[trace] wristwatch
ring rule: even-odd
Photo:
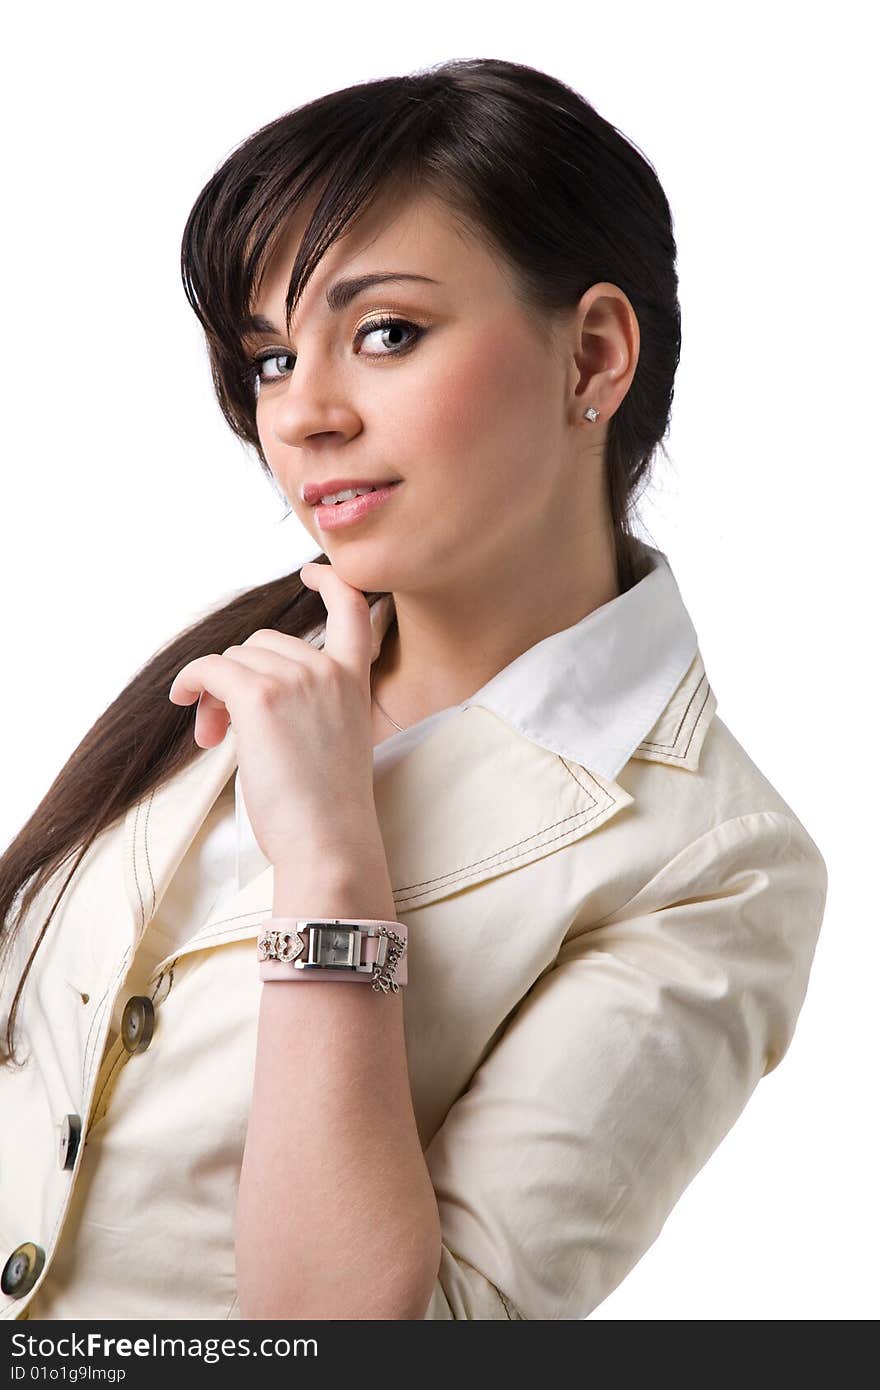
[[[397,993],[407,982],[406,958],[407,928],[403,922],[368,919],[299,919],[272,917],[263,922],[258,941],[259,976],[261,980],[344,980],[371,984],[374,990]]]

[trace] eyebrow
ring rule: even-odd
[[[340,279],[327,289],[325,298],[331,312],[341,312],[363,291],[375,285],[389,282],[416,281],[439,284],[437,280],[425,275],[390,271]],[[246,328],[252,331],[278,334],[282,332],[263,315],[250,315],[245,320]]]

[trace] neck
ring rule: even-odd
[[[378,712],[382,726],[389,733],[395,731],[387,716],[405,729],[443,708],[463,702],[529,648],[545,638],[572,625],[619,594],[613,537],[584,557],[576,574],[552,565],[517,570],[490,581],[485,576],[472,578],[452,592],[394,592],[396,616],[384,637],[381,650],[371,669],[371,689],[387,713]]]

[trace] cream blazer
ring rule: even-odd
[[[490,708],[475,703],[454,712],[375,777],[376,804],[398,913],[409,929],[405,1032],[414,1111],[442,1220],[442,1257],[427,1319],[583,1319],[616,1287],[656,1238],[673,1206],[736,1120],[760,1079],[778,1064],[790,1045],[805,994],[826,898],[826,863],[804,826],[724,725],[698,649],[655,721],[614,778],[547,748]],[[24,1293],[0,1294],[0,1318],[40,1318],[40,1292],[66,1242],[75,1242],[75,1279],[55,1292],[52,1317],[237,1320],[233,1219],[252,1088],[260,991],[254,942],[274,902],[271,864],[224,901],[152,971],[146,990],[156,1010],[154,1032],[147,1050],[129,1054],[110,1031],[137,949],[189,845],[238,764],[233,731],[161,790],[143,798],[94,842],[55,913],[28,980],[17,1020],[25,1066],[0,1071],[0,1262],[20,1272],[34,1245],[44,1258],[40,1274]],[[63,866],[31,906],[4,976],[3,1018],[29,951],[68,867]],[[72,1164],[64,1167],[68,1116],[82,1122]],[[88,1200],[93,1219],[80,1225],[76,1213]]]

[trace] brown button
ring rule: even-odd
[[[42,1248],[31,1242],[25,1242],[13,1250],[6,1262],[0,1276],[0,1287],[3,1293],[19,1298],[30,1291],[39,1276],[45,1262],[45,1253]]]
[[[81,1119],[79,1115],[69,1114],[62,1119],[58,1154],[59,1164],[62,1169],[69,1169],[73,1168],[81,1134]]]
[[[123,1012],[121,1024],[121,1040],[125,1050],[131,1054],[142,1052],[149,1046],[153,1034],[154,1020],[154,1007],[149,997],[137,995],[128,999]]]

